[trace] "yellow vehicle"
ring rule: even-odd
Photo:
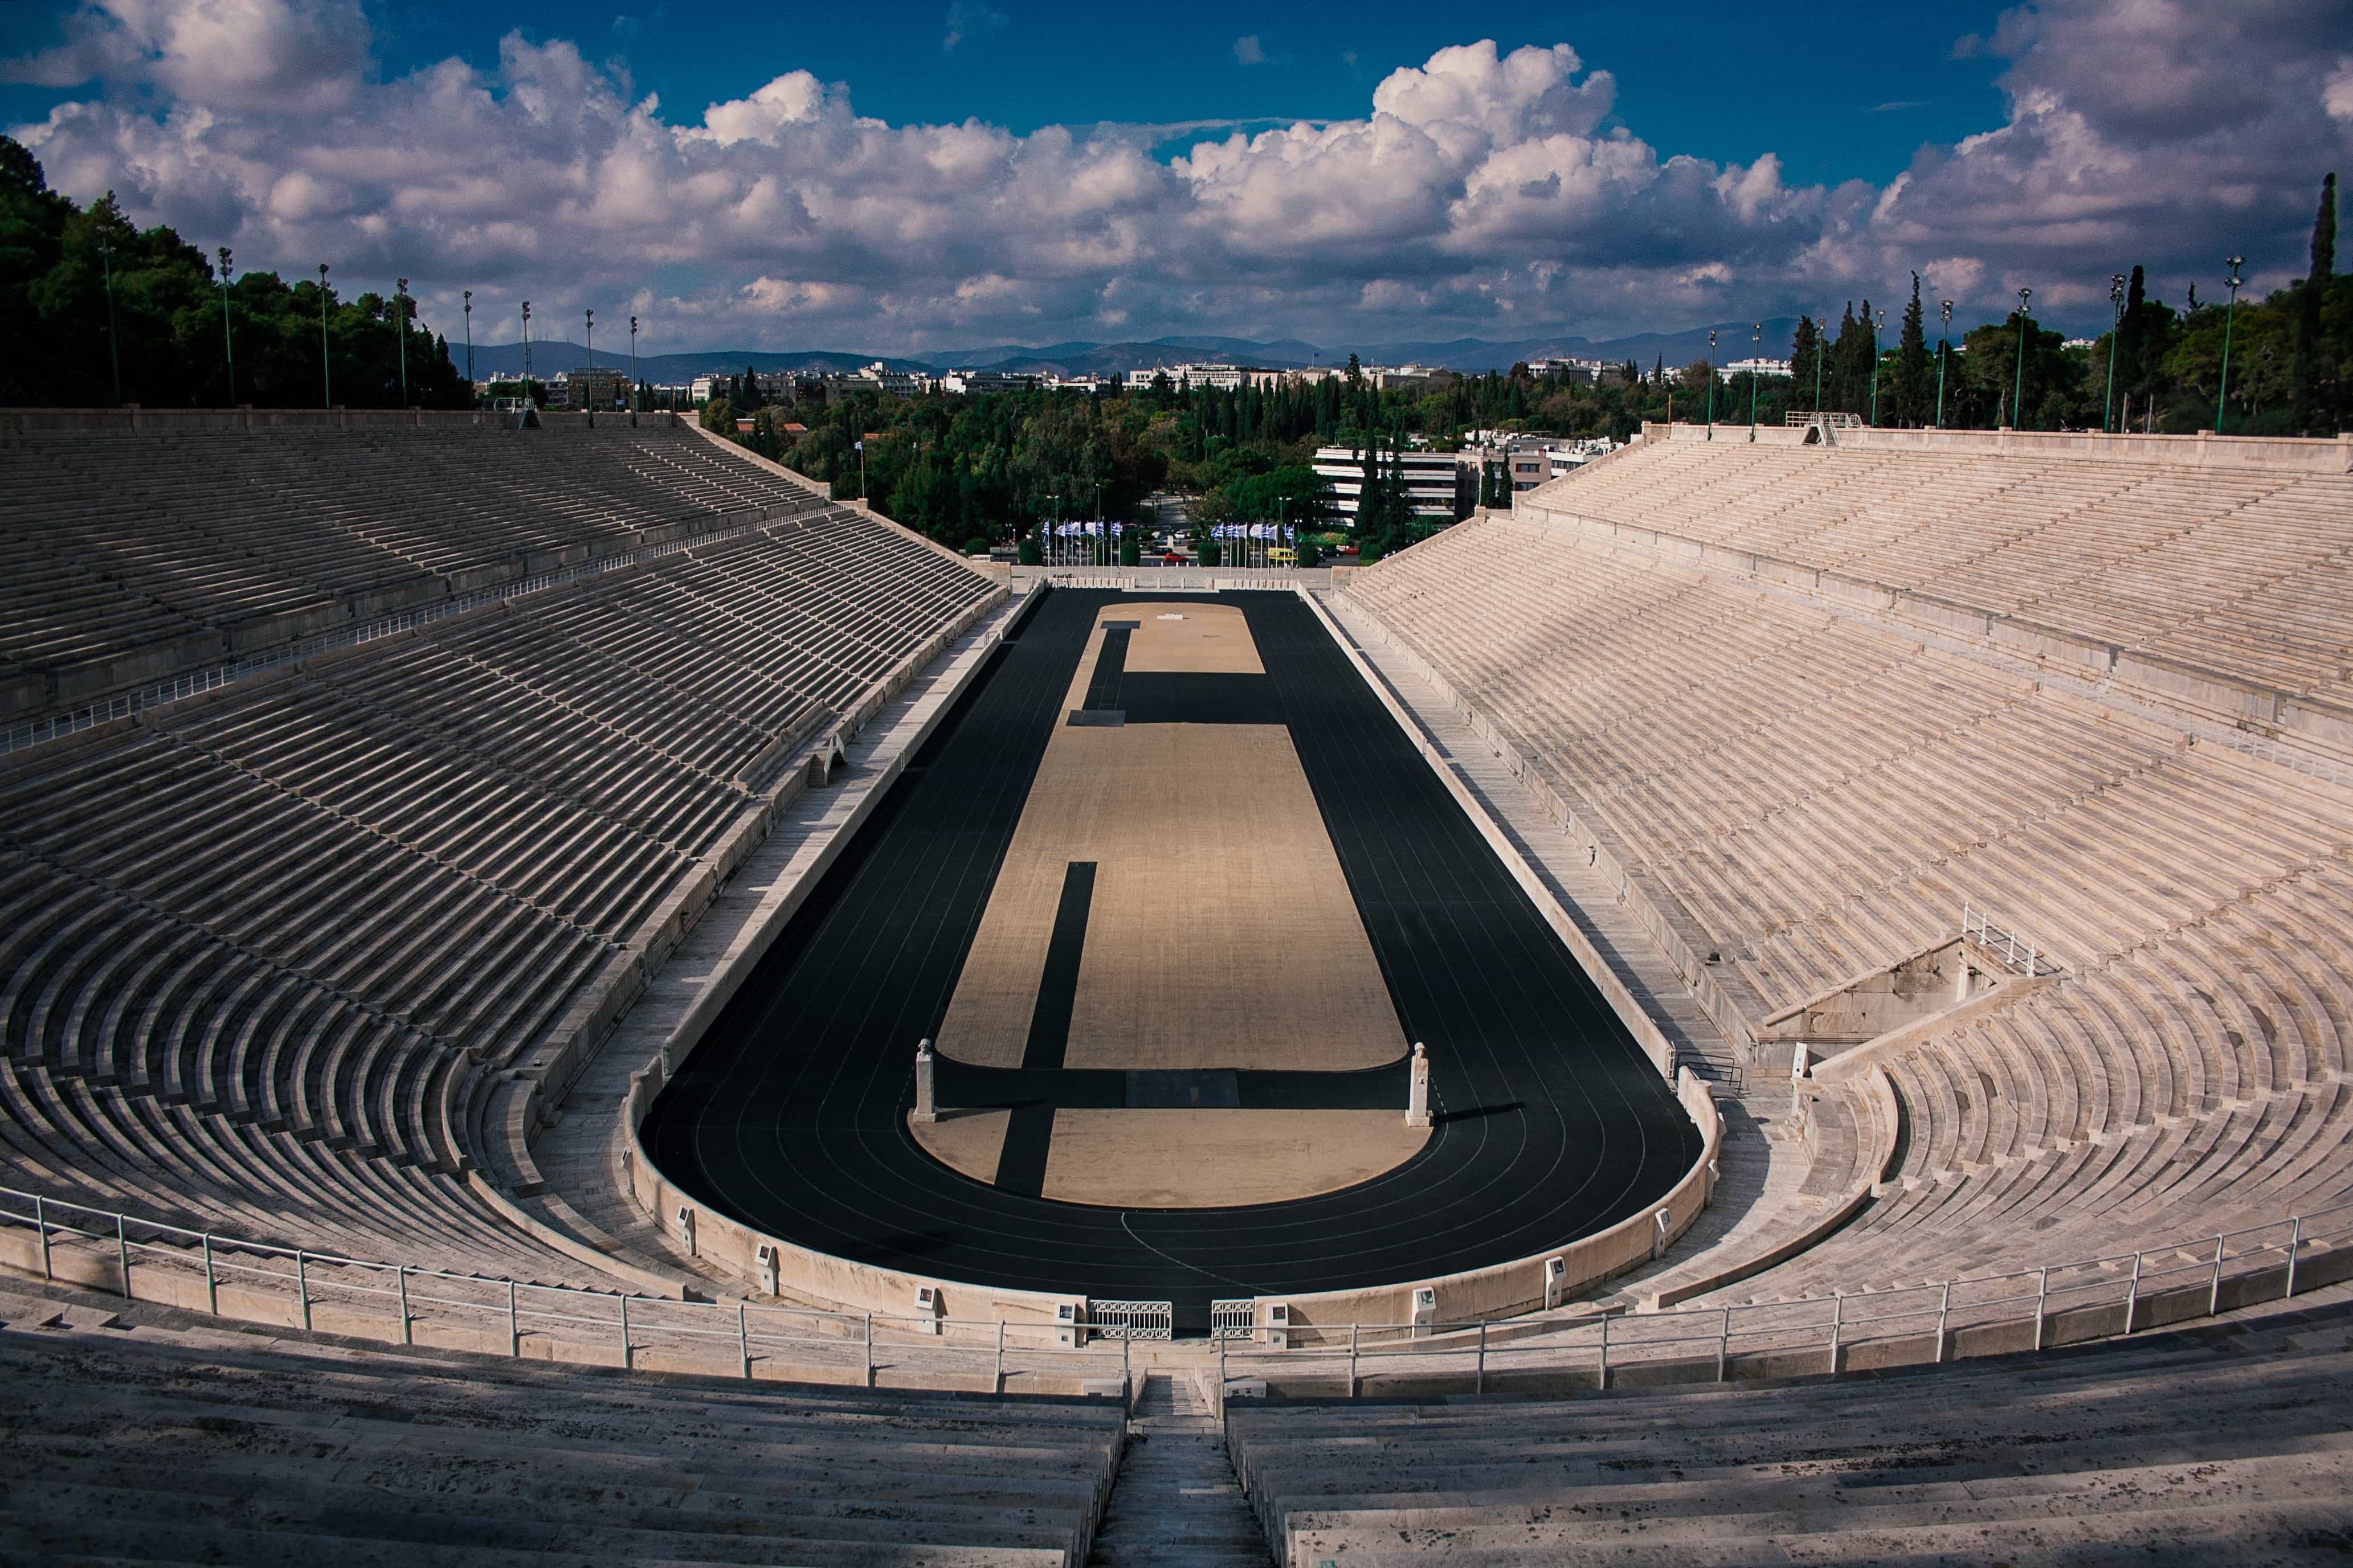
[[[1267,558],[1271,564],[1284,565],[1295,563],[1295,552],[1287,547],[1275,547],[1267,552]]]

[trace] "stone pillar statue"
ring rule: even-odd
[[[912,1120],[917,1123],[934,1123],[937,1120],[934,1083],[934,1057],[930,1039],[920,1040],[916,1057],[916,1101]]]
[[[1409,1095],[1405,1124],[1410,1128],[1429,1128],[1431,1124],[1429,1104],[1430,1066],[1424,1043],[1415,1042],[1410,1067]]]

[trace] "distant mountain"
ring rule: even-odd
[[[956,369],[987,369],[1044,374],[1112,376],[1209,358],[1276,370],[1345,363],[1350,348],[1324,348],[1302,340],[1259,341],[1219,336],[1175,336],[1140,342],[1099,342],[1073,341],[1039,346],[1008,344],[900,357],[838,351],[760,352],[737,349],[640,355],[637,371],[645,381],[675,385],[706,374],[739,374],[748,365],[764,374],[786,371],[850,372],[879,360],[892,369],[935,373]],[[1617,363],[1631,357],[1646,369],[1662,357],[1673,368],[1707,355],[1707,326],[1684,331],[1596,341],[1576,335],[1491,342],[1476,338],[1362,345],[1353,350],[1365,364],[1431,364],[1475,374],[1541,358],[1598,359]],[[586,363],[586,346],[557,339],[532,343],[533,374],[546,375]],[[521,374],[522,346],[510,343],[475,347],[476,377]],[[1716,363],[1746,358],[1757,350],[1749,322],[1717,323]],[[1796,318],[1775,318],[1763,323],[1762,353],[1769,359],[1786,355]],[[617,356],[609,344],[597,345],[597,363],[610,364],[627,359],[627,336],[622,337]],[[452,344],[452,356],[463,366],[462,346]]]
[[[748,365],[762,374],[782,371],[854,371],[881,358],[891,369],[928,370],[923,361],[836,351],[771,353],[734,349],[639,355],[637,362],[639,379],[661,384],[681,384],[702,374],[740,374]],[[584,366],[588,361],[586,346],[565,340],[544,342],[534,339],[530,347],[533,376],[545,376]],[[477,380],[494,375],[519,376],[522,368],[522,345],[516,343],[475,346],[472,358]],[[607,342],[596,344],[596,361],[600,366],[628,363],[628,338],[623,334],[617,353]],[[451,359],[464,368],[463,342],[450,344]]]

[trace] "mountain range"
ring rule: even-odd
[[[1425,364],[1476,374],[1540,358],[1573,358],[1677,366],[1710,355],[1707,326],[1684,331],[1601,340],[1566,336],[1493,341],[1474,338],[1324,347],[1300,340],[1262,341],[1217,336],[1169,336],[1144,342],[1101,342],[1075,341],[1042,345],[1003,344],[904,356],[815,350],[779,353],[726,349],[642,355],[637,361],[638,377],[659,384],[681,384],[702,374],[791,371],[849,371],[880,361],[892,370],[935,373],[955,369],[1104,375],[1210,359],[1279,370],[1342,363],[1352,352],[1366,364]],[[563,339],[532,344],[533,369],[541,375],[575,368],[588,361],[586,347]],[[472,363],[477,377],[519,374],[522,366],[522,346],[512,343],[475,347]],[[1715,362],[1724,364],[1760,352],[1751,323],[1718,323]],[[1785,357],[1796,319],[1776,318],[1763,322],[1761,352],[1767,358]],[[598,363],[612,364],[626,359],[626,346],[620,354],[600,346]],[[452,344],[452,358],[462,358],[462,347]]]

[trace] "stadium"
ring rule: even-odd
[[[0,1289],[20,1549],[58,1560],[939,1563],[2124,1560],[2234,1549],[2298,1562],[2343,1548],[2352,1217],[2353,439],[1670,424],[1366,567],[1050,570],[970,560],[676,415],[127,410],[0,415]]]

